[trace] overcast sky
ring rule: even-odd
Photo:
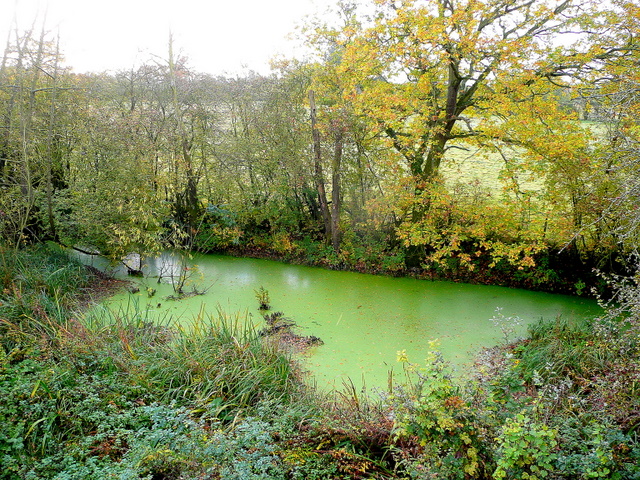
[[[47,29],[60,34],[61,48],[68,65],[78,72],[128,69],[145,61],[154,54],[167,59],[169,31],[173,32],[175,49],[189,57],[191,66],[199,71],[216,74],[240,72],[243,66],[267,74],[269,59],[278,53],[292,54],[293,42],[286,38],[302,20],[304,16],[321,14],[338,0],[60,0],[0,0],[0,41],[4,43],[15,16],[19,30],[25,30],[37,17],[39,26],[46,13]]]

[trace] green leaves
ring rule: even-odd
[[[480,433],[483,429],[479,417],[474,413],[472,405],[461,388],[454,380],[450,371],[437,350],[433,350],[428,353],[424,366],[409,363],[405,351],[398,352],[398,360],[404,362],[409,382],[406,386],[398,388],[390,398],[395,417],[394,434],[399,438],[415,438],[426,451],[424,460],[434,470],[452,479],[475,478],[482,478],[484,448],[480,439]],[[433,341],[430,346],[435,349],[438,341]]]
[[[547,477],[554,469],[554,462],[557,458],[556,450],[557,442],[557,432],[542,424],[535,422],[525,411],[507,420],[498,439],[497,467],[494,473],[494,478],[499,479],[505,478],[509,479],[516,478],[520,479],[539,480]]]

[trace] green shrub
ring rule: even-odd
[[[494,479],[519,479],[539,480],[547,477],[554,469],[553,465],[557,455],[555,451],[557,443],[557,432],[531,418],[525,411],[518,414],[513,418],[507,420],[497,441],[498,447],[496,459],[497,467],[494,473]]]
[[[486,446],[482,439],[487,427],[478,415],[470,400],[460,386],[456,383],[439,353],[431,350],[424,366],[409,364],[405,352],[399,352],[399,360],[405,362],[409,373],[418,380],[403,387],[398,387],[390,399],[395,416],[395,435],[399,437],[416,438],[424,450],[418,462],[412,462],[411,468],[422,474],[429,473],[450,479],[483,478],[485,465],[487,458]]]
[[[607,418],[601,415],[597,419],[591,416],[565,416],[554,419],[554,423],[558,431],[558,457],[555,463],[557,474],[563,478],[571,479],[576,478],[588,479],[593,478],[622,479],[640,478],[640,465],[638,461],[640,453],[640,448],[633,437],[625,434]]]

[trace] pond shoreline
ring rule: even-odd
[[[138,291],[125,293],[109,300],[114,306],[135,304],[147,315],[188,320],[204,312],[220,311],[237,313],[251,323],[262,326],[262,316],[256,294],[261,288],[269,292],[274,312],[280,311],[300,325],[300,335],[320,337],[326,345],[313,348],[307,362],[309,368],[328,385],[350,376],[354,381],[379,386],[386,385],[390,370],[398,371],[396,352],[405,349],[412,359],[421,359],[431,340],[436,340],[445,359],[460,367],[473,362],[472,353],[482,347],[496,344],[500,336],[493,317],[519,325],[515,334],[524,336],[526,325],[540,318],[554,318],[558,315],[580,317],[595,304],[592,300],[513,288],[446,281],[422,281],[416,278],[375,275],[287,263],[271,259],[242,257],[219,254],[195,254],[187,259],[185,254],[166,252],[162,256],[145,259],[143,279],[131,278],[141,285]],[[204,286],[208,287],[203,295],[172,301],[175,287],[168,275],[181,275],[187,271],[185,291]],[[158,275],[164,280],[157,284]],[[127,273],[120,271],[121,278]]]
[[[581,277],[571,278],[561,278],[556,272],[541,274],[551,277],[547,282],[541,282],[515,266],[508,266],[500,269],[483,266],[473,271],[466,269],[447,271],[433,267],[409,267],[405,265],[391,269],[385,269],[380,266],[360,261],[352,265],[344,261],[335,264],[325,256],[312,261],[300,254],[283,253],[260,246],[229,246],[231,247],[196,252],[203,254],[218,254],[241,258],[248,258],[272,260],[293,265],[311,266],[336,271],[345,271],[399,278],[407,278],[431,281],[448,281],[468,284],[506,287],[538,292],[561,294],[593,299],[604,293],[606,298],[605,287],[593,270],[581,265],[580,267],[564,261],[563,269],[572,270],[574,274],[584,273]],[[531,271],[544,268],[535,265]]]

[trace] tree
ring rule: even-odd
[[[323,170],[322,152],[320,132],[317,123],[317,109],[314,90],[309,90],[309,100],[311,127],[313,142],[313,165],[314,167],[313,176],[320,204],[323,221],[325,238],[331,238],[333,227],[332,216],[329,209],[325,187],[325,180]]]
[[[207,181],[208,199],[214,205],[226,205],[237,213],[248,234],[267,235],[283,232],[305,231],[310,228],[310,218],[317,216],[317,200],[313,192],[311,175],[307,168],[306,158],[308,118],[302,101],[307,83],[307,77],[300,71],[288,71],[279,75],[262,76],[251,72],[242,77],[216,79],[215,83],[221,115],[226,119],[219,128],[219,138],[212,153],[211,164],[216,173]]]
[[[202,104],[195,97],[191,103],[189,97],[194,94],[193,90],[194,84],[191,80],[191,75],[182,64],[178,63],[174,56],[172,36],[170,37],[169,46],[168,72],[171,95],[171,104],[174,116],[173,135],[173,141],[175,150],[173,154],[176,159],[176,171],[179,165],[184,172],[185,182],[182,188],[175,193],[175,216],[191,229],[196,227],[202,211],[198,196],[198,182],[200,176],[196,174],[193,156],[196,147],[198,128],[200,123],[207,115],[206,109],[200,108]]]
[[[316,47],[317,61],[309,65],[311,78],[311,85],[308,93],[313,137],[314,177],[323,215],[324,227],[327,242],[331,243],[335,252],[339,253],[342,234],[341,218],[343,211],[345,181],[349,167],[357,173],[355,181],[364,187],[366,174],[362,167],[366,143],[363,125],[355,113],[353,104],[348,94],[349,83],[342,74],[347,46],[351,44],[355,33],[360,27],[354,4],[340,1],[336,6],[341,25],[335,28],[323,23],[319,23],[308,29],[308,42]],[[329,203],[325,188],[324,167],[325,162],[330,169],[331,175]],[[358,213],[352,210],[352,217],[357,216],[364,208],[365,201],[361,200]],[[330,161],[323,160],[323,150],[330,150]],[[358,189],[351,189],[352,197],[356,197]],[[357,200],[353,198],[352,206],[357,207]]]
[[[63,153],[65,149],[63,135],[65,129],[63,117],[67,107],[66,92],[71,89],[69,71],[61,65],[62,61],[57,42],[51,42],[43,25],[38,37],[34,36],[33,29],[20,33],[16,26],[6,45],[0,69],[0,112],[2,119],[0,130],[0,226],[3,238],[18,246],[26,242],[57,237],[53,213],[56,191],[63,186],[64,166]]]
[[[77,77],[78,96],[74,100],[83,108],[77,111],[72,149],[68,156],[69,166],[66,181],[68,187],[61,191],[58,199],[57,224],[61,241],[66,245],[90,248],[117,261],[132,252],[145,253],[158,251],[162,246],[163,223],[168,215],[167,204],[156,187],[157,183],[154,173],[155,150],[149,146],[148,138],[140,133],[140,119],[136,112],[120,111],[116,79],[106,75]]]
[[[618,243],[622,245],[628,254],[637,255],[638,235],[640,224],[640,126],[638,120],[640,113],[640,75],[637,67],[640,62],[640,6],[632,2],[616,1],[612,4],[623,13],[618,16],[617,28],[610,33],[611,40],[616,40],[623,46],[628,34],[634,40],[626,55],[622,55],[614,61],[606,63],[598,71],[591,72],[589,84],[580,89],[581,96],[586,99],[588,105],[596,104],[606,119],[605,142],[599,152],[601,164],[605,167],[605,173],[613,186],[601,196],[605,205],[600,216],[592,223],[596,227],[610,232]]]
[[[496,90],[500,85],[497,78],[509,76],[511,85],[526,85],[541,78],[551,81],[574,74],[594,60],[619,51],[619,46],[601,45],[597,48],[576,43],[575,36],[569,47],[558,47],[567,41],[562,37],[591,28],[599,31],[610,26],[597,24],[605,10],[597,10],[595,2],[566,0],[467,0],[461,1],[439,0],[379,0],[375,17],[346,47],[341,72],[351,83],[349,95],[360,114],[371,119],[370,125],[377,130],[403,158],[418,190],[437,177],[442,161],[453,140],[474,140],[483,134],[472,119],[481,112],[485,117],[506,113],[494,110],[488,100],[510,94],[509,90]]]
[[[569,91],[608,61],[628,55],[634,36],[616,23],[620,10],[610,11],[589,0],[456,1],[442,0],[376,0],[374,14],[344,28],[343,35],[349,37],[337,69],[345,85],[343,98],[389,148],[388,164],[400,164],[392,204],[399,218],[397,233],[406,246],[458,255],[465,249],[481,252],[489,250],[500,258],[515,259],[521,266],[531,265],[531,253],[544,248],[546,242],[561,244],[598,213],[592,180],[598,169],[593,133],[578,126],[577,115],[561,105],[562,90]],[[453,194],[441,174],[441,166],[458,150],[471,151],[470,160],[492,151],[504,158],[505,193],[485,192],[493,201],[482,201],[467,187],[468,194]],[[536,191],[523,189],[519,177],[537,175],[544,187]],[[501,233],[489,227],[492,212],[510,227]],[[550,235],[547,227],[557,222],[562,226]],[[509,205],[511,209],[498,212],[500,201]]]

